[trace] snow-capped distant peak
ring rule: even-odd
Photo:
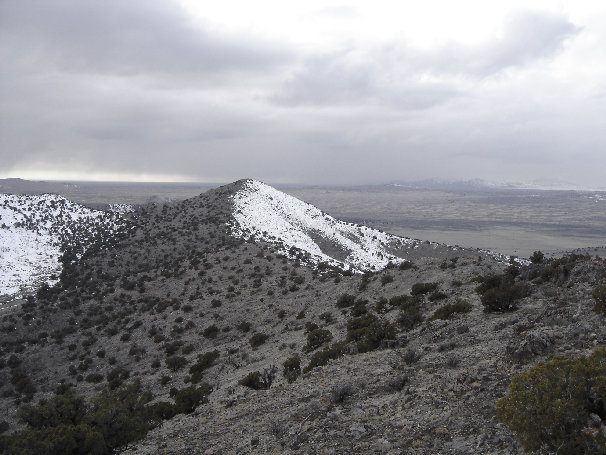
[[[394,250],[412,246],[415,241],[388,234],[378,230],[341,221],[326,214],[317,208],[296,198],[279,191],[259,181],[247,180],[242,182],[241,187],[233,197],[234,209],[232,231],[233,235],[248,238],[253,236],[257,239],[278,244],[283,252],[292,255],[293,251],[301,250],[309,254],[313,263],[323,262],[359,270],[377,270],[385,267],[389,262],[398,263],[405,260],[393,254]]]

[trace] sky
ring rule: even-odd
[[[365,184],[435,179],[568,185],[586,188],[606,188],[606,2],[582,0],[564,1],[410,1],[366,0],[334,1],[224,0],[217,2],[187,0],[0,0],[0,178],[14,177],[48,180],[109,180],[226,182],[249,177],[272,183],[330,184]]]

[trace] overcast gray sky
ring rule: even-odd
[[[481,179],[492,181],[569,183],[586,187],[606,187],[606,3],[595,1],[351,1],[309,0],[304,2],[224,0],[217,2],[186,0],[0,0],[0,177],[52,179],[231,181],[246,176],[271,182],[356,184],[427,179]]]

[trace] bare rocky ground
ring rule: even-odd
[[[599,258],[581,256],[520,267],[516,281],[528,288],[516,311],[486,314],[476,291],[477,277],[504,272],[510,265],[478,251],[425,243],[408,253],[413,266],[405,270],[395,267],[365,275],[315,269],[276,253],[271,245],[232,239],[226,227],[231,215],[230,197],[237,188],[236,183],[178,203],[151,207],[135,214],[136,233],[111,249],[88,255],[65,269],[60,288],[47,290],[1,319],[0,419],[9,423],[8,433],[23,427],[16,418],[17,407],[52,395],[59,385],[71,384],[78,393],[90,398],[102,392],[117,373],[125,383],[138,378],[158,402],[170,400],[171,388],[183,388],[192,382],[190,370],[200,355],[217,349],[219,356],[202,378],[214,388],[207,401],[190,414],[179,414],[148,433],[146,437],[126,448],[128,454],[353,453],[521,453],[521,448],[509,430],[495,418],[495,402],[505,394],[512,376],[556,355],[576,356],[606,345],[604,318],[593,311],[592,290],[606,279],[606,264]],[[332,343],[346,340],[355,307],[337,307],[338,298],[346,293],[365,303],[366,310],[396,327],[394,339],[384,339],[377,350],[358,354],[355,340],[344,343],[344,355],[301,375],[291,384],[283,377],[283,362],[298,354],[303,369],[323,346],[308,352],[306,322],[331,331]],[[376,305],[383,299],[411,294],[414,283],[435,281],[443,295],[422,297],[419,303],[424,320],[409,328],[399,306]],[[269,370],[274,366],[277,372],[268,390],[254,390],[238,384],[249,372]],[[471,312],[452,315],[448,320],[429,320],[436,309],[463,299],[471,304]],[[13,380],[20,370],[34,387],[24,388]],[[254,333],[267,334],[267,340],[254,348],[249,341]],[[184,358],[180,367],[166,359]]]

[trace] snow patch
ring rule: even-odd
[[[292,256],[296,256],[296,250],[301,250],[309,254],[313,263],[326,262],[333,265],[365,271],[383,269],[389,262],[400,263],[405,259],[389,253],[393,249],[416,246],[417,241],[392,235],[369,227],[344,222],[331,217],[315,207],[258,181],[246,180],[241,189],[233,196],[235,221],[231,227],[233,236],[248,238],[252,236],[258,239],[278,244],[283,252]],[[344,259],[339,260],[327,252],[336,248]]]
[[[74,256],[78,257],[93,243],[105,242],[117,232],[125,227],[125,223],[118,213],[109,213],[90,209],[57,195],[18,195],[0,194],[0,296],[15,298],[32,290],[44,281],[54,285],[61,271],[60,259],[66,247],[73,248]]]

